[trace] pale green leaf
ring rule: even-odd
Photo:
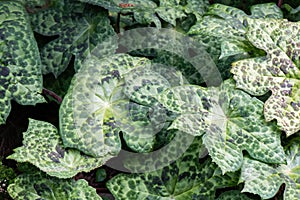
[[[279,127],[286,132],[288,136],[300,130],[300,96],[299,91],[300,83],[299,78],[300,70],[299,72],[300,61],[299,57],[300,53],[300,23],[295,23],[284,20],[276,20],[272,19],[264,20],[248,20],[249,28],[247,35],[249,41],[258,48],[263,50],[268,54],[264,57],[258,57],[234,62],[231,71],[234,75],[234,78],[237,82],[237,87],[246,91],[253,95],[262,95],[271,90],[273,95],[265,102],[264,110],[265,120],[270,121],[276,119]]]
[[[84,65],[82,70],[74,76],[69,90],[64,99],[60,108],[60,129],[63,140],[65,146],[78,149],[89,155],[100,157],[107,155],[115,155],[120,151],[121,143],[119,136],[120,127],[126,126],[121,121],[126,119],[130,113],[129,104],[129,98],[123,93],[124,85],[124,75],[139,66],[149,66],[150,62],[144,58],[135,58],[125,54],[118,54],[113,56],[100,60],[95,57],[90,57]]]
[[[171,164],[161,169],[152,172],[141,174],[128,174],[130,175],[121,174],[117,175],[106,184],[117,200],[125,200],[130,199],[134,200],[143,199],[152,199],[167,200],[174,199],[178,200],[195,199],[214,199],[216,189],[235,185],[238,177],[236,173],[230,173],[223,175],[221,174],[221,170],[208,158],[205,162],[200,164],[198,155],[201,147],[201,142],[199,138],[194,140],[194,141],[184,153],[181,157]]]
[[[256,50],[246,41],[245,37],[247,26],[245,20],[249,18],[282,18],[283,16],[281,10],[277,7],[275,3],[268,3],[266,4],[261,4],[255,5],[251,7],[251,11],[252,15],[248,15],[243,11],[237,8],[224,5],[220,4],[214,4],[210,6],[206,16],[205,16],[200,20],[190,29],[189,33],[195,35],[196,39],[197,38],[205,43],[206,39],[202,39],[203,35],[207,35],[213,38],[217,41],[214,44],[215,48],[221,48],[221,54],[217,51],[208,51],[210,54],[220,56],[220,59],[230,56],[242,54],[242,56],[246,56],[249,57],[249,53]]]
[[[109,156],[98,158],[94,158],[81,154],[81,152],[77,150],[64,148],[60,135],[55,127],[49,123],[30,119],[29,122],[29,126],[26,132],[23,133],[24,140],[23,141],[23,146],[16,148],[14,153],[7,158],[9,159],[13,159],[19,162],[27,162],[31,163],[36,166],[41,170],[52,176],[63,178],[70,178],[74,176],[78,173],[83,171],[88,172],[94,169],[103,165],[106,161],[113,156]]]
[[[104,57],[114,52],[117,47],[117,42],[116,35],[109,21],[107,11],[99,9],[88,7],[83,4],[73,3],[67,3],[64,5],[55,7],[38,12],[31,16],[31,20],[35,31],[42,35],[51,36],[59,35],[59,37],[48,43],[42,48],[41,53],[44,74],[53,73],[56,77],[62,73],[67,67],[73,55],[75,56],[75,70],[77,70],[81,67],[82,63],[91,52],[97,47],[99,57]]]
[[[174,121],[170,128],[177,129],[192,135],[199,136],[203,135],[203,141],[213,161],[217,163],[224,173],[228,171],[235,171],[240,168],[243,160],[243,156],[242,151],[245,150],[253,157],[262,161],[272,163],[283,163],[285,159],[283,150],[280,144],[280,132],[276,127],[275,123],[266,123],[263,116],[263,103],[257,99],[252,97],[241,90],[235,90],[233,80],[227,80],[218,88],[205,88],[193,85],[187,85],[174,87],[165,91],[159,96],[159,100],[167,109],[180,114]]]
[[[287,160],[287,163],[276,166],[269,165],[249,158],[245,158],[242,168],[240,181],[245,183],[244,187],[243,192],[248,192],[260,195],[264,199],[268,199],[276,195],[277,192],[282,184],[285,183],[284,200],[293,200],[300,199],[300,182],[299,184],[300,176],[300,154],[299,152],[300,148],[299,144],[299,140],[294,140],[286,147],[285,152]]]
[[[0,124],[4,124],[11,110],[10,100],[13,100],[22,105],[33,105],[44,102],[44,98],[40,95],[42,88],[42,84],[41,63],[38,48],[31,29],[29,19],[26,10],[20,3],[12,1],[1,1],[0,4]]]
[[[50,177],[40,172],[33,172],[35,173],[25,174],[19,175],[14,181],[14,183],[9,185],[7,190],[10,196],[14,199],[22,200],[31,199],[40,199],[55,200],[59,199],[78,200],[84,200],[88,199],[99,200],[103,199],[97,194],[95,189],[88,185],[88,181],[81,179],[77,181],[70,179],[61,179]]]

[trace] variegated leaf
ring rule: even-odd
[[[116,176],[107,183],[107,186],[116,199],[122,200],[133,199],[158,199],[163,200],[174,199],[178,200],[195,199],[214,199],[216,189],[235,185],[238,177],[238,173],[230,173],[222,175],[221,170],[208,158],[205,162],[200,164],[198,155],[201,147],[201,141],[197,137],[183,155],[177,160],[171,164],[159,170],[142,174],[120,174]]]
[[[245,150],[253,157],[262,161],[272,163],[283,163],[285,159],[283,150],[280,144],[280,132],[276,127],[275,123],[266,123],[263,116],[263,103],[259,100],[254,98],[242,91],[234,89],[234,82],[231,80],[227,80],[218,88],[204,88],[199,86],[187,85],[175,87],[165,91],[159,97],[159,101],[168,109],[180,115],[175,119],[170,128],[177,129],[192,135],[199,136],[203,135],[203,141],[208,151],[214,162],[216,162],[223,172],[234,171],[238,170],[241,166],[243,159],[242,151]]]
[[[262,95],[271,90],[273,95],[265,102],[264,111],[265,119],[269,121],[276,119],[280,128],[285,131],[288,136],[300,130],[300,96],[299,91],[300,83],[299,79],[300,53],[300,23],[295,23],[284,20],[277,20],[273,19],[263,20],[252,20],[248,19],[249,28],[247,35],[249,41],[255,46],[265,51],[267,55],[263,57],[258,57],[250,59],[241,60],[234,63],[231,70],[237,83],[237,87],[246,91],[253,95]]]
[[[95,57],[90,57],[80,71],[74,76],[69,90],[64,99],[60,108],[60,129],[63,140],[65,146],[78,149],[89,155],[100,157],[107,155],[116,155],[120,151],[121,143],[119,136],[120,127],[125,126],[122,120],[129,118],[130,104],[129,98],[123,93],[124,83],[124,75],[136,67],[141,66],[149,66],[150,62],[144,58],[135,58],[125,54],[118,54],[113,56],[100,60]]]
[[[42,48],[41,53],[44,74],[53,73],[56,77],[62,73],[67,67],[73,55],[75,56],[75,70],[77,70],[81,67],[82,63],[91,52],[97,47],[99,57],[104,57],[107,55],[114,53],[117,47],[117,40],[116,35],[109,21],[107,11],[97,8],[92,8],[77,2],[67,2],[65,4],[54,7],[50,9],[42,10],[32,15],[31,19],[34,30],[40,34],[47,36],[54,36],[59,35],[59,37],[48,43]]]
[[[70,178],[74,176],[78,173],[83,171],[88,172],[94,169],[103,165],[106,161],[113,156],[106,155],[105,157],[98,158],[94,158],[84,155],[80,151],[73,149],[66,149],[63,144],[60,135],[57,130],[54,126],[46,122],[29,119],[29,126],[26,132],[23,133],[24,140],[23,141],[23,146],[16,148],[14,153],[7,158],[9,159],[13,159],[19,162],[27,162],[31,163],[37,167],[41,170],[52,176],[60,178]]]
[[[300,154],[299,152],[300,148],[299,143],[299,139],[290,142],[290,145],[286,147],[285,151],[287,159],[287,163],[278,166],[270,165],[248,158],[245,158],[243,164],[241,173],[241,177],[240,181],[245,183],[244,188],[242,192],[248,192],[260,195],[264,199],[268,199],[275,196],[279,189],[282,184],[285,183],[285,191],[283,197],[284,200],[293,200],[300,199],[300,185],[299,181],[300,177]]]
[[[18,176],[14,181],[14,183],[9,185],[8,190],[10,196],[14,199],[24,200],[27,199],[41,199],[54,200],[58,199],[81,200],[90,199],[99,200],[103,199],[97,194],[95,189],[88,185],[88,181],[81,179],[77,181],[70,179],[61,179],[50,177],[41,172],[32,172],[34,173],[23,174]]]
[[[13,100],[23,105],[34,105],[37,103],[41,103],[45,101],[41,95],[42,85],[41,63],[38,49],[30,24],[29,18],[25,9],[21,3],[12,1],[1,1],[0,4],[0,124],[4,124],[10,112],[11,108],[10,100]]]

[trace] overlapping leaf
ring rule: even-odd
[[[83,179],[76,181],[72,179],[61,179],[50,177],[41,172],[33,172],[35,173],[25,174],[19,175],[14,181],[14,183],[9,185],[8,188],[9,195],[14,199],[44,199],[51,200],[62,199],[79,200],[92,199],[99,200],[103,199],[96,193],[96,190],[88,185],[87,181],[83,180]]]
[[[52,176],[63,178],[70,178],[78,173],[83,171],[88,172],[104,164],[104,163],[113,156],[106,155],[105,157],[98,158],[94,158],[84,155],[82,155],[80,151],[72,149],[65,149],[62,142],[60,135],[57,130],[54,126],[48,123],[31,119],[30,118],[28,130],[23,133],[24,138],[23,142],[23,146],[16,148],[14,153],[7,158],[13,159],[19,162],[27,162],[31,163],[36,166],[41,170]]]
[[[300,63],[300,23],[295,23],[284,20],[252,20],[248,19],[249,29],[247,33],[247,37],[252,44],[266,52],[268,56],[242,60],[234,63],[231,71],[234,75],[234,78],[237,82],[237,87],[246,91],[253,95],[262,95],[271,90],[273,95],[265,102],[264,111],[265,119],[269,121],[276,119],[280,128],[285,131],[288,136],[300,130],[300,96],[299,92],[300,82],[299,78],[300,70],[299,71]]]
[[[73,54],[75,57],[75,70],[77,70],[81,67],[82,63],[89,53],[97,46],[98,50],[98,56],[104,57],[105,55],[113,53],[117,47],[116,41],[116,36],[108,18],[108,14],[107,11],[97,8],[92,8],[77,2],[66,2],[65,4],[54,7],[53,8],[40,11],[31,16],[34,29],[34,31],[46,36],[59,36],[58,38],[50,42],[43,47],[41,51],[41,55],[43,67],[43,74],[52,73],[57,76],[66,69]]]
[[[119,135],[120,127],[127,123],[121,123],[129,117],[130,106],[130,102],[127,96],[123,93],[124,83],[124,75],[136,67],[147,66],[151,63],[146,58],[135,58],[125,54],[118,54],[108,58],[100,60],[94,57],[89,58],[80,72],[75,75],[69,90],[63,101],[60,110],[60,127],[61,133],[65,146],[78,149],[90,155],[101,157],[108,154],[115,155],[120,151],[121,145]]]
[[[283,11],[284,9],[285,16],[284,18],[288,19],[290,21],[296,21],[294,22],[300,21],[300,4],[298,7],[294,8],[293,8],[288,4],[284,4],[282,7]]]
[[[120,174],[116,176],[107,183],[107,186],[116,198],[120,200],[133,199],[174,199],[178,200],[193,199],[214,199],[216,189],[235,185],[238,178],[237,173],[230,173],[222,175],[221,171],[209,158],[203,163],[199,164],[199,151],[202,145],[198,137],[194,141],[188,149],[178,160],[162,169],[147,173],[141,174],[129,174],[131,175]]]
[[[210,36],[212,41],[215,40],[214,46],[217,48],[215,51],[208,51],[213,55],[220,56],[220,58],[223,58],[234,55],[240,55],[244,53],[256,53],[254,48],[246,41],[245,36],[247,25],[248,24],[244,23],[246,19],[251,18],[274,18],[279,19],[283,17],[281,10],[277,7],[275,3],[269,3],[267,4],[263,4],[255,5],[251,7],[251,11],[252,15],[248,15],[243,11],[236,8],[220,4],[215,4],[210,6],[206,16],[203,17],[202,20],[198,20],[197,24],[190,29],[189,33],[195,35],[195,39],[196,38],[205,43],[207,43],[205,39],[202,39],[203,35],[207,35]],[[211,43],[206,46],[211,46]]]
[[[43,98],[40,94],[42,87],[42,82],[41,65],[38,48],[32,32],[27,14],[23,6],[19,2],[3,1],[0,4],[0,124],[4,124],[11,108],[10,101],[13,100],[23,105],[32,105],[44,102]]]
[[[260,195],[264,199],[268,199],[276,195],[277,192],[282,184],[285,183],[284,200],[293,200],[300,199],[300,154],[299,152],[300,148],[299,144],[299,140],[295,140],[287,147],[285,151],[287,159],[287,163],[283,165],[276,166],[272,166],[249,158],[245,158],[242,168],[241,177],[241,182],[245,182],[243,192],[249,192]]]
[[[180,72],[174,69],[158,64],[153,64],[147,68],[143,67],[138,67],[132,70],[129,74],[125,75],[125,83],[124,92],[133,102],[130,103],[130,118],[122,119],[122,124],[126,124],[121,127],[126,144],[133,150],[139,152],[148,152],[153,150],[157,142],[156,138],[162,135],[167,134],[166,129],[170,122],[170,117],[166,109],[161,106],[156,99],[159,93],[172,86],[181,85],[186,82]],[[163,140],[165,139],[161,138],[159,139]]]
[[[252,198],[250,198],[245,194],[244,194],[237,190],[230,190],[232,191],[228,191],[221,194],[216,200],[252,200]]]
[[[97,5],[101,6],[109,10],[117,12],[126,13],[133,13],[135,20],[142,24],[149,24],[154,22],[157,27],[160,28],[161,24],[160,20],[158,16],[165,21],[175,26],[176,24],[176,20],[187,16],[185,15],[191,13],[195,15],[199,18],[204,14],[208,6],[208,1],[206,0],[196,1],[198,0],[190,0],[186,1],[178,0],[172,1],[164,0],[160,0],[157,5],[154,1],[148,0],[131,0],[127,1],[117,0],[80,0],[80,1]]]
[[[168,109],[181,115],[174,120],[170,128],[177,129],[192,135],[199,136],[203,135],[203,141],[213,161],[217,163],[224,173],[228,171],[235,171],[240,168],[243,160],[242,150],[246,150],[253,157],[262,161],[272,163],[282,163],[285,161],[283,149],[280,144],[280,131],[276,129],[275,123],[266,123],[263,116],[263,103],[257,99],[252,97],[244,92],[234,88],[234,84],[232,80],[227,80],[218,88],[204,88],[199,86],[187,85],[175,87],[165,91],[159,96],[159,101]]]

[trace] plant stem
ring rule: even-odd
[[[283,3],[283,0],[278,0],[278,1],[277,5],[280,9]]]
[[[61,104],[62,100],[62,98],[58,95],[52,91],[45,88],[43,88],[42,93],[46,95],[48,95],[52,97],[60,104]]]
[[[120,14],[121,16],[120,12],[118,12],[116,24],[116,33],[119,34],[120,32]]]

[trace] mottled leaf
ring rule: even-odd
[[[157,14],[160,18],[176,27],[176,20],[184,17],[190,13],[195,14],[199,18],[204,14],[208,6],[208,0],[203,0],[199,1],[195,0],[182,1],[182,0],[178,1],[174,1],[162,0],[157,4],[153,1],[147,0],[132,0],[128,1],[120,0],[80,0],[81,2],[85,2],[101,6],[111,11],[125,13],[133,13],[135,20],[142,24],[149,24],[153,22],[157,26],[155,27],[161,28],[161,24],[160,20],[157,16]]]
[[[233,65],[231,71],[234,75],[234,78],[237,82],[237,87],[246,91],[253,95],[262,95],[271,90],[273,95],[265,102],[264,111],[265,119],[269,121],[276,119],[280,128],[285,131],[288,136],[300,130],[300,98],[299,91],[300,83],[299,79],[300,53],[300,24],[286,21],[287,20],[276,20],[272,19],[264,20],[252,20],[248,19],[249,28],[247,35],[249,41],[258,48],[263,50],[268,54],[264,57],[259,57],[237,61]]]
[[[282,18],[282,12],[273,2],[268,4],[260,4],[252,7],[252,15],[248,15],[243,11],[236,8],[220,4],[215,4],[209,7],[207,14],[193,26],[191,28],[189,32],[196,39],[206,47],[206,49],[216,63],[224,79],[229,78],[229,67],[232,62],[241,59],[257,55],[261,55],[262,52],[258,51],[253,45],[246,40],[245,36],[247,25],[244,19],[251,18],[263,18],[268,17]],[[269,15],[270,11],[274,11],[273,15]]]
[[[90,57],[84,65],[82,70],[74,76],[69,90],[64,99],[60,108],[60,129],[63,140],[65,146],[78,149],[89,155],[100,157],[107,155],[115,155],[120,151],[121,145],[119,135],[120,127],[122,127],[122,119],[127,119],[130,110],[128,97],[123,93],[124,83],[124,75],[136,67],[141,66],[148,66],[151,62],[144,58],[135,58],[125,54],[118,54],[113,56],[100,60],[95,57]]]
[[[224,192],[215,200],[252,200],[254,199],[250,198],[245,194],[244,194],[237,190],[232,190],[230,191]]]
[[[263,103],[259,100],[254,98],[242,91],[234,89],[234,84],[232,80],[227,80],[218,88],[213,87],[209,89],[193,85],[187,85],[175,87],[165,91],[159,96],[159,100],[167,109],[180,114],[174,121],[170,128],[177,129],[192,135],[199,136],[203,135],[203,141],[213,161],[217,163],[224,173],[228,171],[235,171],[240,168],[243,160],[242,150],[246,150],[251,156],[262,161],[272,163],[283,163],[285,159],[283,150],[280,144],[280,131],[276,129],[275,123],[266,123],[263,116]]]
[[[184,154],[177,160],[171,164],[159,170],[142,174],[128,174],[130,175],[121,174],[117,175],[107,183],[107,186],[116,199],[122,200],[133,199],[158,199],[162,200],[173,199],[179,200],[192,199],[214,199],[216,189],[235,185],[238,177],[236,173],[230,173],[222,175],[221,171],[209,158],[203,163],[199,164],[199,151],[201,147],[201,142],[199,138],[194,140],[194,141]]]
[[[50,177],[43,173],[39,172],[34,173],[26,174],[19,175],[14,181],[14,183],[9,185],[8,190],[10,196],[14,199],[24,200],[27,199],[42,199],[53,200],[60,199],[81,200],[92,199],[99,200],[103,199],[97,194],[95,189],[88,185],[88,182],[82,179],[76,181],[72,179],[61,179]]]
[[[60,135],[55,127],[49,123],[30,119],[29,122],[29,126],[26,132],[23,133],[24,140],[23,141],[23,146],[16,148],[14,153],[7,158],[9,159],[13,159],[19,162],[27,162],[31,163],[36,166],[41,170],[52,176],[63,178],[70,178],[78,173],[83,171],[88,172],[104,164],[111,156],[107,155],[106,157],[94,158],[81,154],[81,152],[77,150],[64,148]]]
[[[47,36],[60,36],[52,41],[51,41],[42,48],[41,53],[44,74],[53,73],[56,77],[66,69],[73,54],[75,57],[75,70],[77,70],[81,67],[82,63],[87,56],[97,45],[98,56],[104,57],[106,55],[113,53],[117,47],[117,41],[115,33],[109,21],[107,11],[95,7],[93,8],[80,4],[71,2],[67,4],[38,12],[31,16],[34,30],[40,34]],[[81,10],[77,8],[81,6]]]
[[[37,103],[41,103],[45,101],[43,97],[40,94],[42,87],[41,60],[40,60],[38,48],[31,29],[28,16],[23,5],[17,2],[9,1],[1,1],[0,4],[0,124],[4,124],[11,110],[10,100],[13,100],[22,105],[34,105]]]
[[[264,199],[268,199],[276,195],[277,192],[282,184],[285,183],[284,200],[293,200],[300,199],[300,182],[299,184],[300,176],[300,154],[299,152],[300,148],[299,144],[299,139],[292,142],[286,147],[285,151],[287,159],[287,163],[278,166],[270,165],[248,158],[245,158],[242,168],[240,181],[246,183],[242,192],[248,192],[260,195]]]
[[[298,7],[294,8],[293,8],[288,4],[284,4],[282,7],[282,8],[284,12],[284,18],[286,18],[290,21],[294,21],[295,22],[300,21],[300,4]]]

